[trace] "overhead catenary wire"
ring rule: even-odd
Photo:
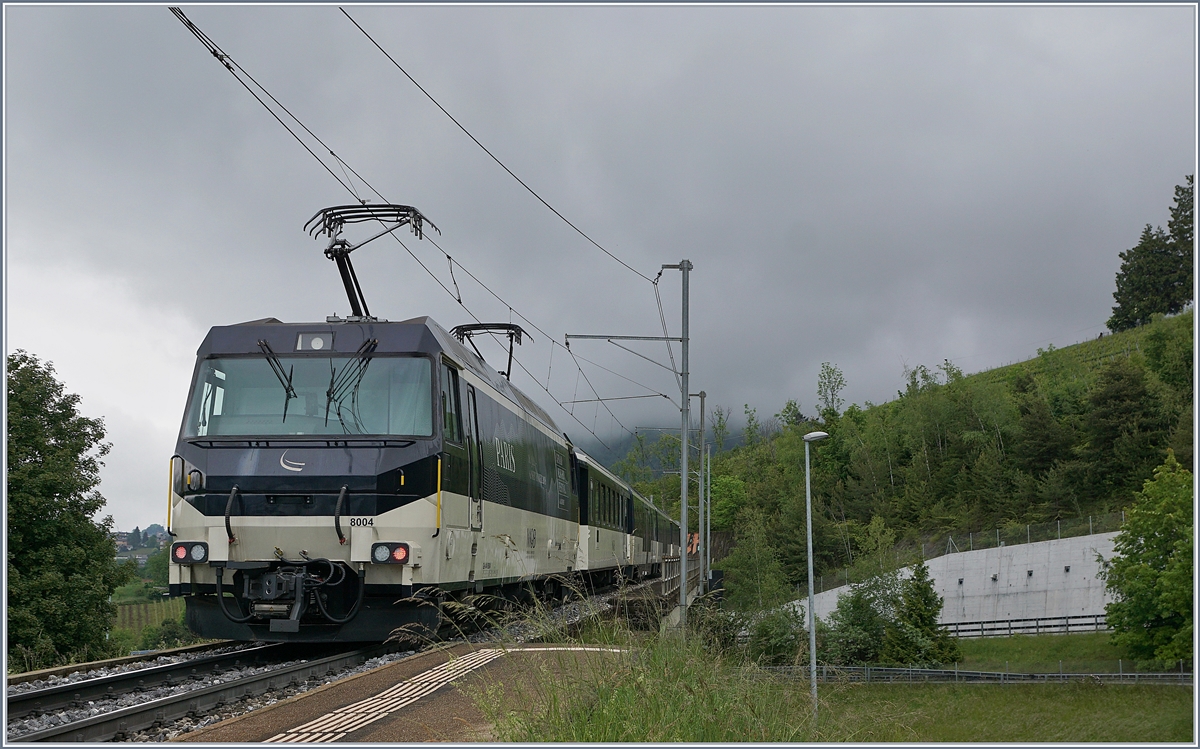
[[[345,172],[352,174],[368,189],[383,202],[389,202],[386,197],[348,163],[338,155],[318,136],[235,60],[225,52],[177,7],[170,7],[171,11],[198,40],[309,154],[357,201],[362,204],[368,203],[353,186],[353,180]],[[394,231],[388,233],[447,294],[453,298],[477,324],[483,321],[464,304],[454,273],[455,265],[496,299],[510,310],[510,315],[515,314],[552,343],[551,356],[555,345],[561,347],[569,352],[579,373],[587,383],[598,403],[603,401],[577,361],[580,359],[668,399],[666,395],[582,357],[577,357],[571,352],[569,347],[559,343],[539,326],[517,310],[461,263],[456,260],[430,237],[425,237],[446,257],[454,292],[434,273]],[[346,179],[339,177],[333,170],[284,120],[267,102],[264,97],[274,104],[325,150],[337,163]],[[514,357],[514,361],[527,376],[540,387],[575,421],[607,448],[608,447],[595,431],[581,421],[554,396],[549,389],[549,369],[545,386],[525,366],[518,358]],[[613,420],[627,433],[634,434],[620,422],[605,404]],[[262,92],[262,97],[241,77],[243,76]],[[493,333],[492,340],[503,348],[503,344]],[[616,260],[635,272],[638,272],[613,255]],[[584,236],[591,241],[590,237],[580,232]],[[553,212],[553,207],[546,204]]]
[[[574,354],[569,347],[560,343],[552,336],[535,323],[513,307],[496,292],[459,262],[453,260],[439,244],[432,237],[427,237],[428,241],[446,255],[451,264],[455,265],[482,288],[507,307],[512,315],[514,314],[536,331],[544,336],[552,345],[551,353],[554,347],[560,348],[577,358],[636,385],[656,394],[669,398],[653,388],[616,372],[580,355]],[[550,373],[548,366],[547,383],[542,388],[548,390]],[[659,366],[663,365],[653,362]]]
[[[647,282],[653,282],[649,277],[637,270],[604,247],[563,215],[499,159],[468,130],[419,83],[343,8],[338,8],[357,29],[407,78],[465,134],[514,179],[549,210],[591,244],[615,261]]]
[[[621,396],[593,399],[582,399],[563,402],[566,403],[582,403],[602,401],[611,401],[622,400],[639,399],[660,397],[665,398],[668,396],[661,394],[649,394],[645,395]]]
[[[340,178],[283,120],[234,70],[235,65],[239,71],[243,69],[234,61],[212,40],[192,22],[186,16],[178,6],[168,8],[201,43],[238,81],[293,137],[303,147],[328,171],[330,175],[350,193],[355,196],[355,191]],[[254,80],[245,70],[241,71],[252,81]],[[262,86],[255,81],[255,85],[265,91]]]
[[[669,338],[669,335],[664,311],[662,305],[660,292],[658,283],[662,275],[662,270],[661,268],[652,283],[654,291],[662,328],[664,338]],[[682,388],[682,380],[675,362],[671,345],[669,339],[663,342],[665,342],[671,364],[671,370],[675,375],[678,387]]]

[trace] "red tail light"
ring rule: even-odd
[[[173,543],[171,549],[171,558],[175,563],[183,565],[206,563],[209,557],[207,542],[186,541]]]

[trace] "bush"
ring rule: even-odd
[[[836,608],[829,618],[830,627],[824,640],[823,657],[830,663],[838,665],[859,665],[879,662],[888,624],[893,620],[900,595],[901,582],[896,571],[874,575],[862,582],[851,585],[850,591],[840,597]]]
[[[788,665],[800,662],[807,640],[807,635],[803,617],[795,607],[784,606],[764,613],[755,619],[750,628],[748,646],[748,655],[751,660],[762,666]]]
[[[689,632],[695,635],[711,650],[721,653],[733,652],[741,648],[740,636],[748,629],[750,617],[743,612],[722,608],[719,601],[711,593],[700,598],[689,607],[687,622]]]
[[[108,645],[108,652],[105,657],[112,658],[127,656],[133,651],[139,648],[138,644],[139,640],[137,634],[128,629],[118,627],[111,630],[109,634]]]
[[[142,630],[140,645],[140,649],[147,650],[164,649],[185,646],[196,642],[200,639],[186,627],[183,616],[178,619],[165,619],[161,625],[150,625]]]

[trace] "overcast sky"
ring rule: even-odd
[[[740,416],[745,403],[770,416],[792,397],[811,415],[822,361],[841,367],[847,402],[886,401],[903,385],[903,367],[949,360],[971,373],[1099,335],[1110,313],[1119,252],[1135,244],[1144,224],[1166,225],[1174,189],[1196,165],[1196,22],[1193,7],[347,7],[352,16],[468,130],[569,220],[642,275],[654,278],[661,265],[691,259],[691,387]],[[266,317],[301,322],[350,311],[334,267],[301,227],[318,209],[354,200],[164,7],[19,7],[5,6],[6,346],[50,360],[87,415],[104,417],[112,444],[100,487],[120,530],[164,521],[166,477],[199,344],[209,327]],[[511,319],[508,306],[561,343],[564,333],[662,335],[653,286],[596,249],[517,184],[387,60],[335,6],[184,6],[187,16],[390,202],[415,205],[443,231],[435,239],[453,258],[464,309],[394,241],[382,238],[353,255],[371,312],[393,321],[428,314],[444,326]],[[530,373],[513,377],[578,442],[619,440],[628,428],[679,425],[677,407],[661,397],[574,406],[575,419],[555,402],[606,397],[678,392],[673,375],[603,342],[574,342],[574,351],[638,384],[582,361],[582,376],[565,352],[515,316],[533,336],[517,354]],[[659,287],[671,336],[680,332],[680,273],[665,270]],[[429,242],[401,236],[439,281],[453,289],[447,258]],[[662,344],[638,344],[638,350],[665,363]],[[498,369],[504,354],[494,344],[482,351]],[[504,299],[502,303],[469,278],[467,270]]]

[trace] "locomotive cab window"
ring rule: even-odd
[[[359,357],[342,354],[323,356],[277,356],[277,361],[288,379],[280,379],[267,357],[235,357],[206,359],[200,365],[183,431],[183,437],[359,434],[431,437],[433,433],[432,372],[430,360],[420,357]]]
[[[443,438],[449,441],[457,443],[462,443],[459,401],[458,371],[443,362],[442,366],[441,389],[441,402],[443,418]]]

